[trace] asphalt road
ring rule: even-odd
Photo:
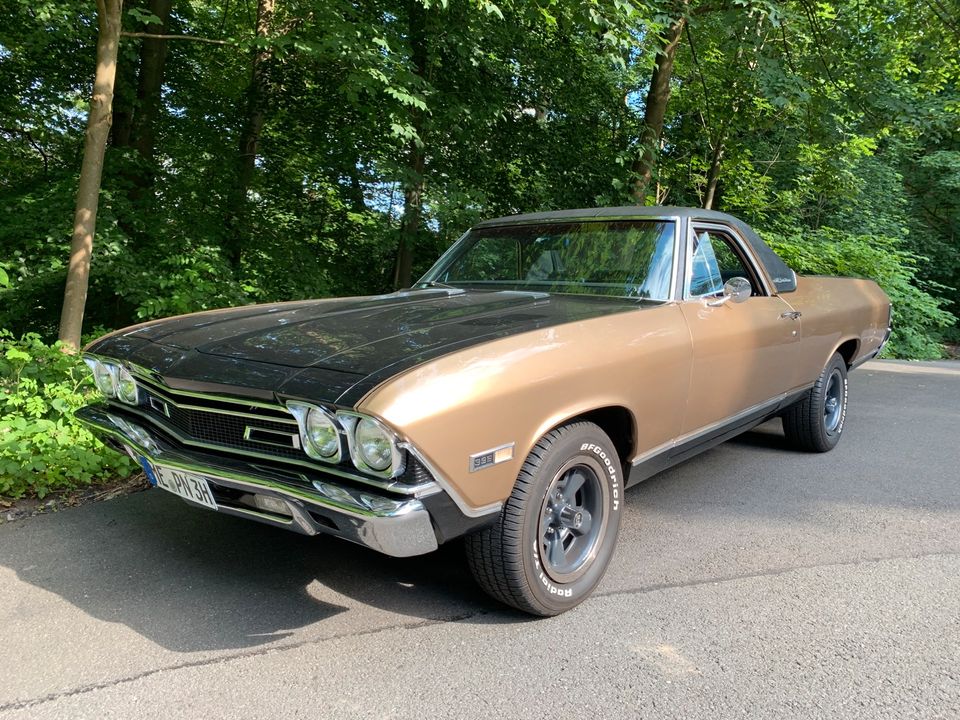
[[[382,718],[621,718],[960,718],[960,370],[958,365],[870,365],[851,375],[851,407],[842,444],[828,455],[806,455],[784,450],[777,423],[764,426],[628,491],[619,550],[598,593],[573,612],[550,620],[529,620],[486,599],[464,569],[457,546],[419,559],[393,560],[332,539],[310,539],[188,507],[158,490],[0,526],[0,718]]]

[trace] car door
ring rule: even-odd
[[[776,294],[745,241],[731,228],[724,225],[691,222],[687,237],[685,280],[681,308],[691,336],[693,357],[690,387],[682,433],[693,434],[758,409],[792,389],[794,356],[799,338],[799,323],[792,307]],[[750,282],[752,295],[742,302],[723,301],[723,284],[734,277],[744,277]]]

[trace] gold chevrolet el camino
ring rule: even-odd
[[[481,587],[506,604],[537,615],[555,615],[580,603],[600,581],[614,550],[627,487],[777,415],[789,441],[800,450],[822,452],[835,447],[843,431],[847,409],[847,371],[879,353],[890,333],[891,305],[875,282],[859,279],[796,276],[749,227],[727,214],[693,209],[629,207],[551,212],[481,222],[460,238],[413,288],[389,295],[240,307],[153,321],[113,333],[89,345],[85,357],[106,400],[78,413],[104,440],[139,461],[152,484],[199,506],[310,534],[331,534],[397,557],[429,553],[443,543],[464,536],[468,563]]]

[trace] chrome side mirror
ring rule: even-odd
[[[752,288],[749,281],[745,278],[741,277],[733,277],[724,284],[722,296],[706,303],[709,307],[716,307],[724,304],[729,301],[736,303],[741,303],[748,299],[752,293]]]

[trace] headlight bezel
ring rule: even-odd
[[[366,417],[358,420],[354,429],[354,439],[358,458],[369,468],[378,472],[384,472],[390,469],[393,464],[392,435],[386,431],[381,424],[370,418]]]
[[[134,375],[128,367],[124,365],[118,365],[115,375],[115,397],[122,402],[133,407],[139,405],[140,395],[140,391],[139,386]],[[133,392],[132,397],[126,396],[123,388],[126,381],[132,383]]]
[[[90,370],[94,384],[98,391],[105,397],[109,399],[113,399],[117,397],[117,379],[118,365],[97,357],[88,355],[83,357],[83,360]],[[102,373],[105,373],[105,377],[109,380],[109,384],[105,386],[101,381]]]
[[[401,442],[396,433],[388,426],[377,418],[357,412],[344,410],[337,410],[337,416],[346,431],[351,461],[356,469],[366,474],[381,478],[392,479],[402,474],[405,469],[405,453],[400,446]],[[356,436],[358,427],[361,421],[368,421],[378,428],[390,442],[391,458],[390,463],[386,468],[379,470],[367,463],[362,456],[359,450]]]
[[[319,405],[300,401],[288,401],[284,404],[297,421],[301,445],[301,449],[311,458],[329,464],[339,464],[343,457],[343,429],[334,413]],[[316,417],[320,417],[329,422],[336,434],[335,451],[330,455],[325,455],[316,447],[311,438],[309,430],[309,420],[312,413]]]

